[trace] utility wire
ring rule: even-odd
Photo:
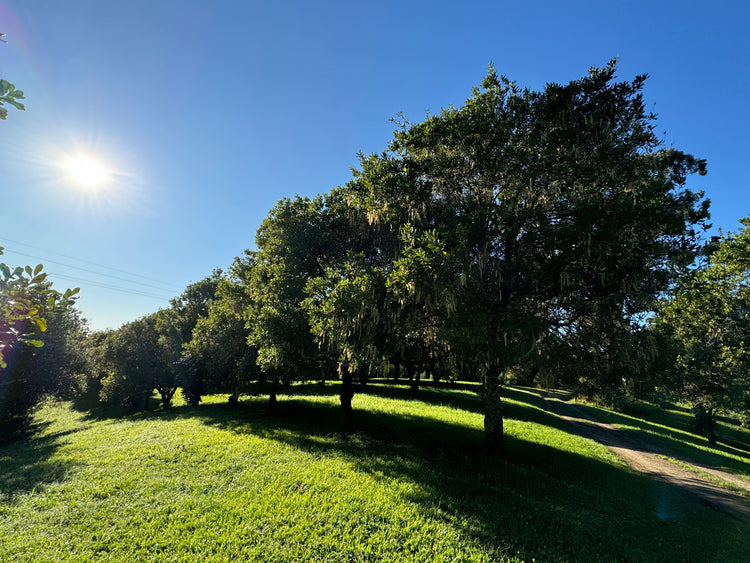
[[[54,264],[65,267],[108,278],[110,278],[129,283],[163,291],[168,291],[169,289],[165,287],[161,287],[116,276],[110,274],[106,274],[83,268],[32,255],[12,250],[4,249],[8,253],[15,254],[26,257],[41,260],[49,264]]]
[[[91,261],[70,256],[8,238],[4,237],[0,237],[0,243],[5,241],[31,248],[62,257],[67,259],[92,265],[104,269],[125,274],[132,277],[144,279],[167,287],[161,288],[139,282],[129,280],[108,274],[101,273],[75,266],[23,253],[5,248],[5,252],[9,252],[43,261],[60,265],[71,268],[77,269],[102,276],[109,277],[130,283],[134,283],[158,289],[165,289],[181,291],[184,290],[173,284],[167,283],[145,276]]]
[[[66,275],[53,272],[48,272],[48,275],[60,279],[77,283],[84,283],[88,285],[122,293],[124,293],[166,301],[172,298],[167,296],[159,295],[135,289],[112,285],[99,282]]]

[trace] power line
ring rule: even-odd
[[[101,268],[124,274],[132,277],[144,279],[167,287],[162,288],[140,282],[134,281],[103,273],[85,269],[80,267],[58,262],[12,250],[5,247],[5,251],[47,262],[56,264],[75,269],[77,269],[105,277],[107,277],[158,289],[166,289],[180,291],[184,290],[176,285],[145,276],[84,259],[74,257],[4,237],[0,237],[0,243],[5,241],[35,249],[71,260],[88,264]]]
[[[146,283],[115,276],[110,274],[106,274],[92,270],[75,266],[33,255],[12,250],[6,248],[5,251],[9,253],[44,261],[45,263],[54,264],[68,268],[82,271],[88,273],[129,283],[163,291],[170,290],[166,287],[161,287]]]
[[[167,301],[173,297],[158,295],[135,289],[112,285],[99,282],[66,275],[53,272],[48,272],[48,276],[53,276],[60,279],[77,283],[84,283],[88,285],[108,290],[161,300],[162,301]]]

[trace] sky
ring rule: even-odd
[[[0,45],[0,76],[25,92],[25,112],[9,109],[8,120],[0,122],[0,244],[6,248],[2,260],[12,266],[43,263],[56,289],[81,287],[78,305],[93,330],[113,328],[164,307],[188,285],[230,265],[234,257],[254,246],[255,231],[279,198],[320,194],[349,181],[359,153],[379,153],[386,148],[399,112],[415,123],[449,105],[460,106],[486,75],[488,64],[521,86],[539,90],[549,82],[566,83],[617,57],[619,80],[649,74],[644,93],[647,107],[658,115],[658,131],[666,144],[708,160],[708,176],[691,178],[688,185],[711,200],[713,231],[737,231],[740,219],[750,214],[750,194],[746,171],[750,132],[749,5],[744,2],[639,1],[623,2],[463,1],[302,1],[80,0],[0,0],[0,29],[8,43]],[[96,189],[75,184],[60,162],[83,153],[106,169],[108,180]]]

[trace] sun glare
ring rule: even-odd
[[[65,173],[67,179],[73,184],[78,187],[91,190],[95,190],[106,184],[110,177],[110,173],[103,163],[99,160],[93,157],[85,155],[77,155],[75,156],[68,156],[63,159],[60,164]]]

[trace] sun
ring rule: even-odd
[[[60,162],[60,166],[64,172],[66,177],[69,182],[78,187],[89,190],[95,190],[100,188],[106,184],[110,178],[111,174],[103,162],[95,157],[88,155],[78,154],[80,155],[68,156],[64,157]]]

